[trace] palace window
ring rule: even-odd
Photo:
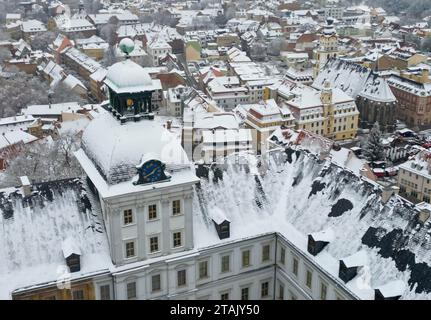
[[[134,257],[135,255],[135,242],[133,241],[129,241],[131,242],[126,242],[125,246],[126,248],[126,258]]]
[[[177,273],[177,283],[178,287],[183,286],[187,285],[186,284],[186,270],[179,270]]]
[[[266,261],[270,260],[270,245],[266,245],[262,247],[262,262],[266,262]]]
[[[174,200],[172,203],[172,205],[173,215],[177,215],[181,213],[181,208],[180,204],[181,206],[180,200]]]
[[[100,296],[101,300],[110,300],[110,285],[101,285],[99,291],[100,289]]]
[[[269,292],[269,282],[263,282],[261,285],[261,297],[263,298],[268,296]]]
[[[306,286],[310,288],[311,290],[312,284],[312,272],[309,270],[307,270],[306,273]]]
[[[174,232],[173,235],[173,245],[174,249],[176,247],[181,247],[182,245],[181,232]]]
[[[148,208],[148,219],[151,220],[157,219],[157,208],[156,204],[152,204],[154,205],[149,205]]]
[[[229,272],[230,270],[230,256],[228,255],[224,255],[226,256],[222,256],[221,261],[221,271],[222,273]]]
[[[249,300],[249,288],[247,287],[243,288],[241,290],[241,300]]]
[[[326,300],[327,294],[327,288],[326,284],[322,283],[321,284],[321,288],[320,299],[322,300]]]
[[[133,214],[131,209],[126,209],[128,210],[124,210],[123,215],[124,226],[125,225],[132,224],[133,222]]]
[[[127,283],[127,299],[135,299],[136,297],[136,282],[129,282],[131,283]]]
[[[161,278],[160,274],[158,274],[153,276],[152,277],[152,292],[159,291],[161,288]]]
[[[199,262],[199,278],[202,279],[208,277],[208,261],[203,261]]]
[[[153,236],[155,237],[150,237],[150,251],[151,253],[159,251],[159,240],[158,236]]]
[[[242,252],[242,266],[243,268],[246,267],[250,266],[250,250],[245,250],[243,251]]]

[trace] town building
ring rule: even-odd
[[[295,83],[284,80],[284,81],[273,86],[268,87],[268,96],[279,102],[284,102],[293,115],[296,129],[304,129],[331,139],[338,140],[342,140],[355,138],[357,133],[359,113],[354,99],[338,88],[332,88],[329,81],[325,82],[323,88],[320,90],[310,86]]]
[[[431,80],[429,75],[429,71],[426,67],[422,69],[413,70],[410,72],[403,72],[399,75],[393,75],[388,79],[388,83],[393,93],[398,100],[396,114],[397,118],[405,122],[409,126],[413,128],[428,128],[431,124]]]
[[[62,33],[68,37],[73,37],[79,34],[79,35],[87,38],[96,35],[97,31],[96,27],[88,20],[83,17],[74,17],[67,14],[61,14],[50,18],[47,25],[48,30],[53,30],[58,29]]]
[[[278,105],[272,98],[258,104],[238,105],[235,111],[242,120],[246,127],[251,129],[253,144],[253,150],[259,154],[264,154],[268,149],[268,139],[275,130],[281,126],[287,128],[294,128],[294,119],[292,114],[288,108],[282,104]]]
[[[31,19],[33,20],[27,20],[22,22],[20,26],[22,34],[22,38],[27,41],[31,41],[32,37],[36,35],[39,35],[47,31],[47,29],[45,25],[41,22],[37,20]]]
[[[398,173],[398,184],[400,195],[415,203],[423,202],[430,203],[431,195],[431,154],[428,150],[421,150],[414,158],[405,162],[400,165]]]
[[[236,107],[239,104],[245,104],[250,102],[249,94],[250,95],[249,91],[246,87],[241,85],[238,77],[232,76],[223,76],[221,77],[216,77],[209,82],[206,87],[206,92],[211,99],[215,101],[218,105],[224,109],[224,110],[229,111]]]
[[[379,123],[381,130],[388,132],[393,132],[395,125],[395,121],[397,118],[397,112],[399,105],[398,97],[394,93],[389,81],[372,69],[363,66],[357,63],[340,59],[333,59],[331,58],[315,79],[312,86],[318,89],[322,89],[326,81],[333,87],[342,91],[355,100],[358,109],[360,113],[358,125],[362,128],[371,128],[375,122]]]
[[[165,41],[160,39],[155,39],[153,40],[148,42],[147,45],[147,52],[151,59],[153,66],[159,66],[159,60],[163,58],[168,54],[172,54],[172,47]]]

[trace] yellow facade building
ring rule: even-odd
[[[341,90],[336,88],[331,88],[329,82],[326,82],[322,91],[309,86],[303,85],[295,85],[290,87],[289,91],[284,88],[278,88],[277,101],[284,100],[295,118],[295,129],[304,129],[334,140],[342,140],[355,138],[357,134],[359,114],[355,101],[349,96]]]

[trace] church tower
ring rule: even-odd
[[[314,79],[316,78],[321,69],[322,69],[328,60],[332,58],[336,58],[339,54],[338,45],[338,36],[335,29],[333,25],[334,21],[332,18],[328,18],[326,24],[323,29],[319,39],[319,47],[315,50],[314,54],[314,58],[316,62],[313,72]]]
[[[325,120],[325,127],[326,136],[330,137],[333,133],[334,123],[335,118],[334,117],[334,113],[333,94],[331,86],[329,81],[325,81],[321,92],[320,99],[322,103],[323,107],[323,112]]]

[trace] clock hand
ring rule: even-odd
[[[144,176],[145,179],[149,176],[153,174],[154,174],[154,172],[159,168],[156,168],[158,167],[154,168],[151,172]]]

